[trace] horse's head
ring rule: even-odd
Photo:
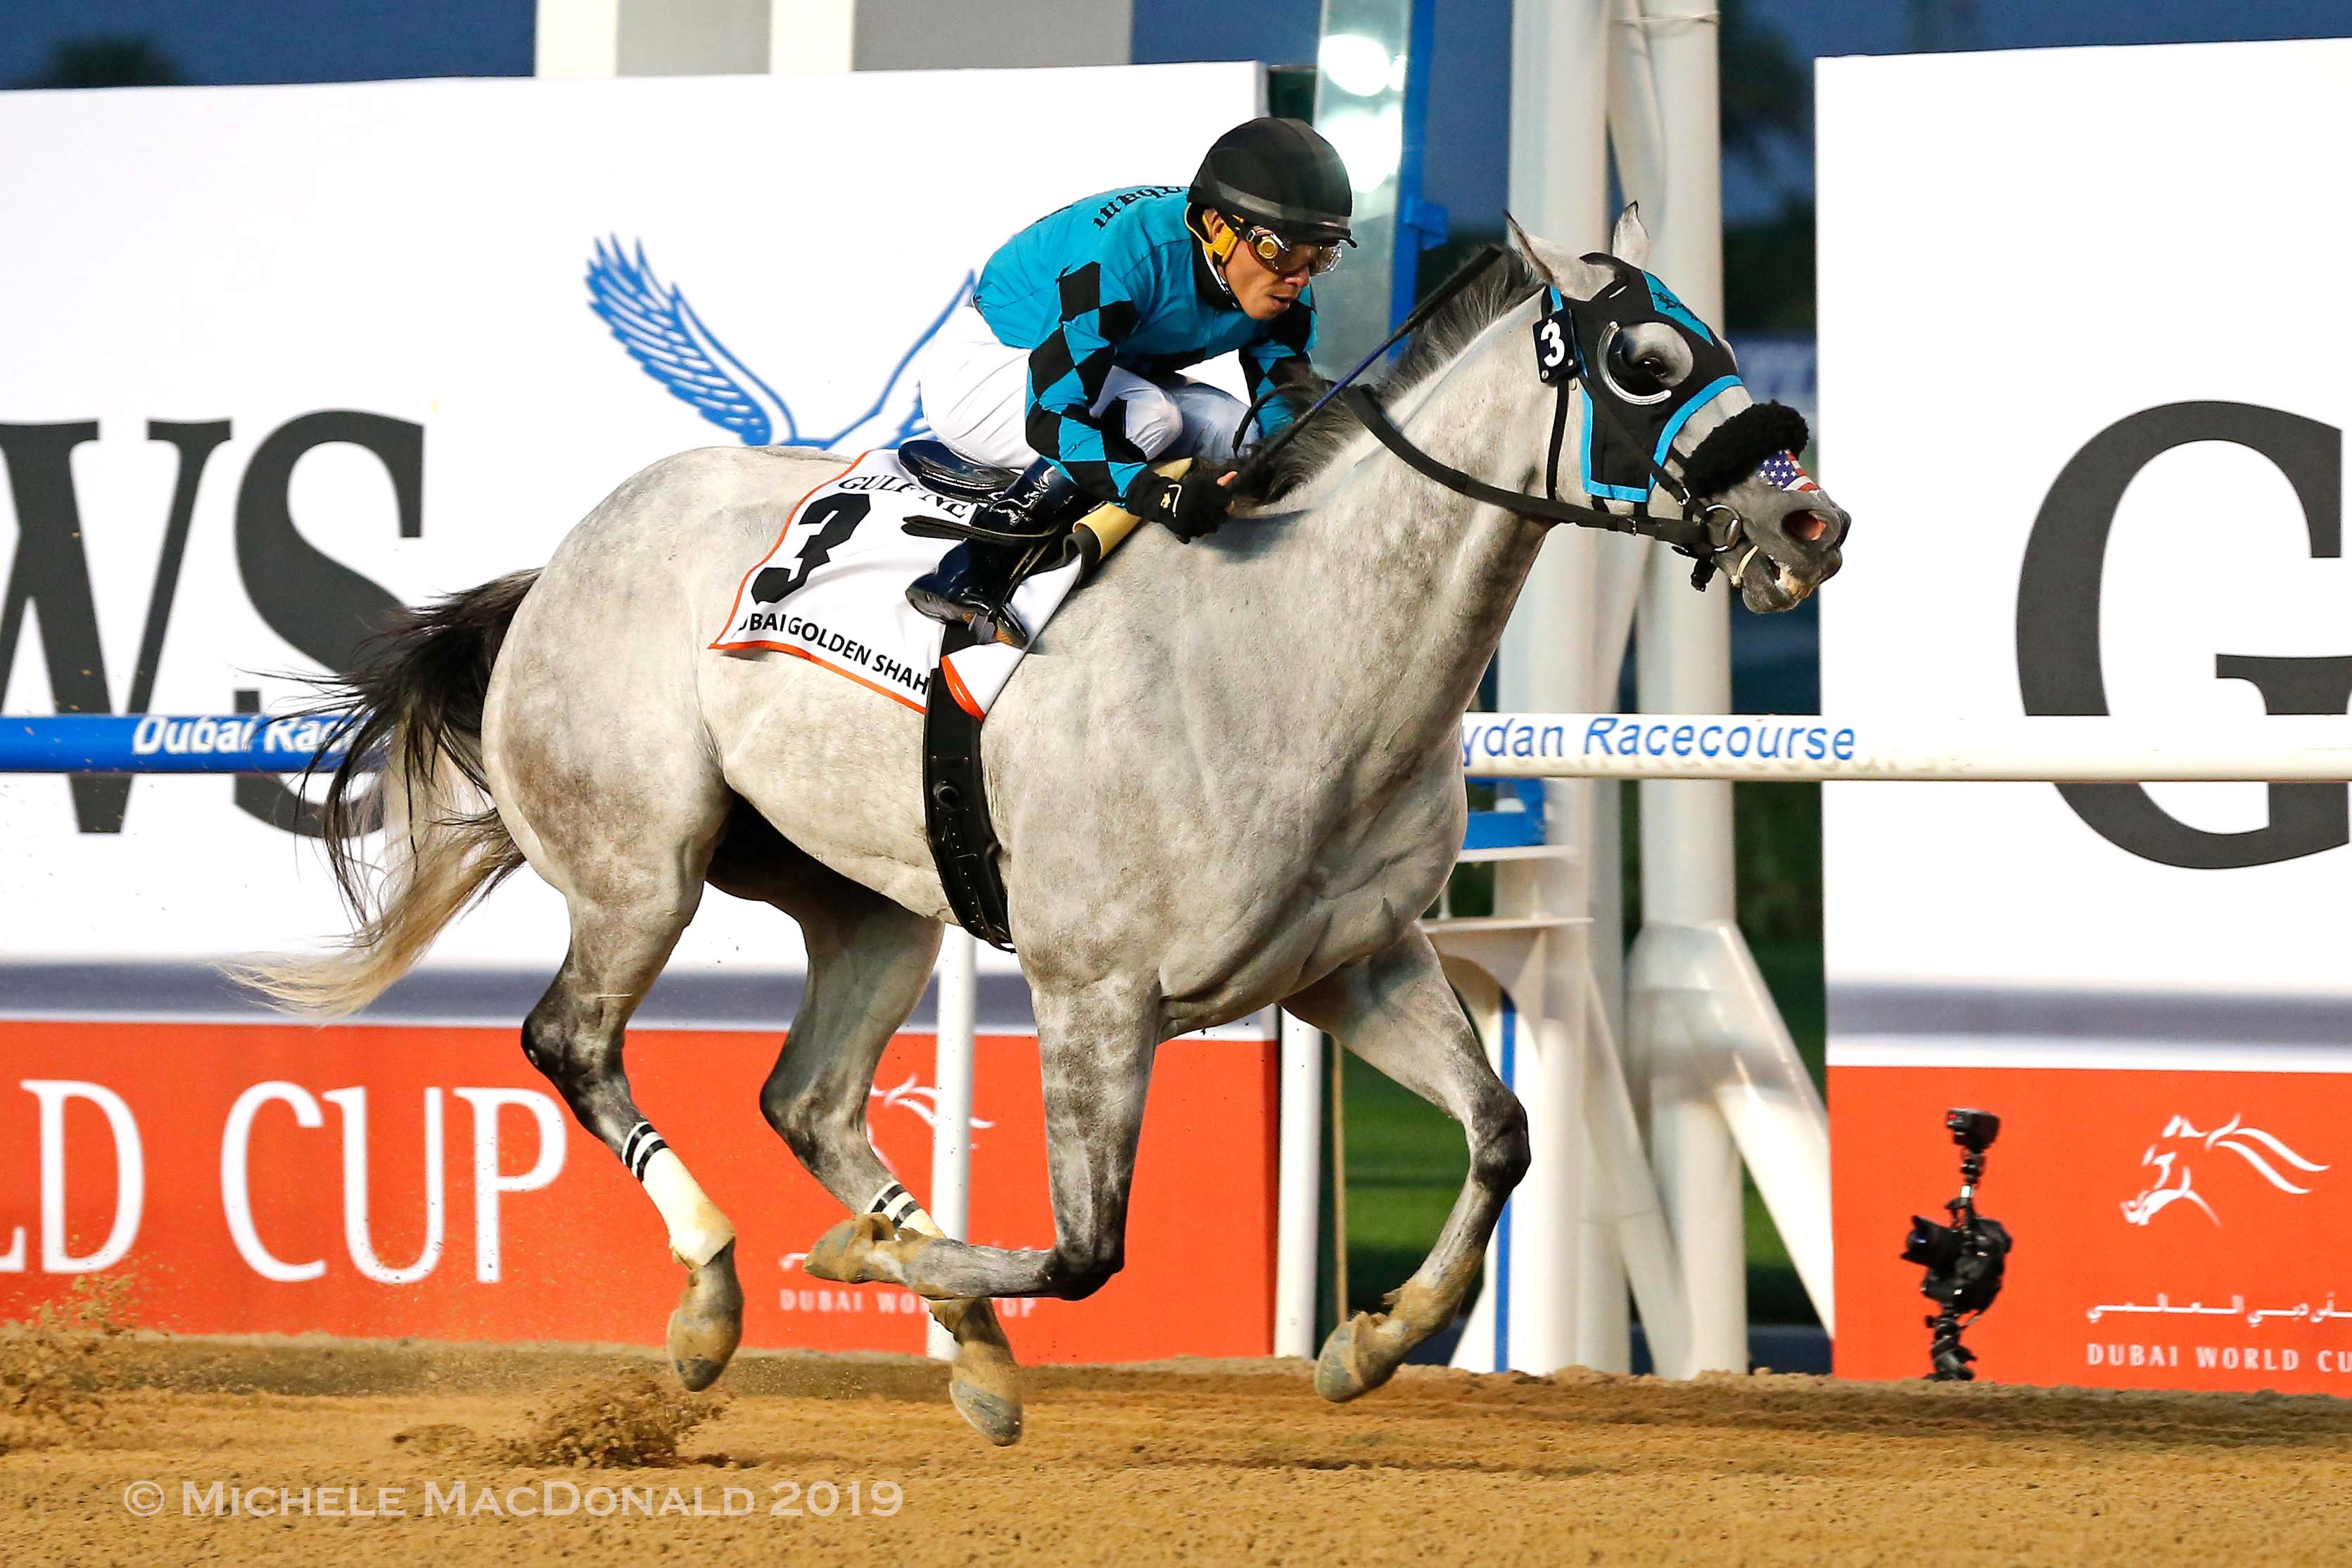
[[[1574,257],[1511,226],[1515,246],[1550,291],[1537,324],[1538,369],[1548,382],[1576,381],[1582,400],[1581,427],[1564,443],[1582,452],[1578,481],[1596,507],[1671,515],[1675,508],[1707,529],[1706,548],[1754,612],[1780,611],[1801,602],[1839,570],[1850,517],[1799,465],[1808,437],[1802,416],[1780,404],[1756,404],[1741,382],[1730,346],[1645,268],[1650,242],[1634,207],[1628,206],[1615,226],[1610,253]]]

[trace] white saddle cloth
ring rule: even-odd
[[[917,710],[924,709],[946,628],[909,605],[905,590],[914,579],[936,568],[954,542],[912,536],[903,527],[910,517],[969,520],[976,505],[924,489],[900,464],[895,448],[871,450],[797,502],[777,543],[740,584],[727,628],[709,646],[718,650],[772,650],[810,660]],[[943,665],[950,696],[975,717],[984,716],[1022,658],[1022,651],[998,643],[960,650]],[[1076,582],[1081,563],[1076,560],[1032,577],[1015,591],[1011,603],[1033,634],[1041,630]]]

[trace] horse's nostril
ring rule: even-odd
[[[1784,524],[1785,531],[1793,538],[1806,543],[1817,542],[1827,535],[1832,526],[1829,519],[1814,512],[1801,511],[1791,515]]]

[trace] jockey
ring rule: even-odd
[[[1176,373],[1183,368],[1238,350],[1264,435],[1282,428],[1318,389],[1308,358],[1316,339],[1310,278],[1334,266],[1350,235],[1351,184],[1336,150],[1302,120],[1261,117],[1226,132],[1213,145],[1190,187],[1142,186],[1092,195],[1038,220],[998,248],[981,275],[970,306],[954,311],[928,347],[919,375],[922,410],[935,434],[962,457],[1022,471],[1018,480],[973,520],[992,528],[1045,536],[1103,502],[1162,523],[1187,542],[1214,529],[1231,505],[1218,465],[1234,456],[1247,408],[1223,391]],[[927,616],[969,624],[982,637],[1025,646],[1028,634],[1004,603],[1019,549],[964,544],[908,589],[908,600]],[[1150,460],[1181,455],[1203,459],[1180,481],[1152,472]]]

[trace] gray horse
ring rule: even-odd
[[[773,540],[790,507],[840,464],[810,450],[711,448],[665,459],[628,480],[571,533],[544,570],[488,583],[413,615],[340,693],[365,716],[329,805],[346,831],[365,826],[376,797],[351,789],[362,753],[383,748],[384,865],[364,866],[337,833],[328,842],[360,926],[339,951],[257,966],[251,977],[289,1007],[327,1015],[360,1008],[394,982],[470,901],[526,862],[567,899],[571,949],[522,1030],[524,1053],[648,1190],[688,1280],[667,1337],[680,1379],[700,1388],[719,1375],[741,1334],[732,1228],[631,1100],[623,1031],[709,886],[772,904],[801,923],[810,959],[805,999],[761,1096],[761,1111],[805,1168],[855,1215],[814,1244],[805,1267],[824,1279],[897,1283],[925,1298],[961,1345],[950,1385],[957,1408],[993,1442],[1020,1435],[1018,1374],[989,1298],[1089,1295],[1118,1270],[1148,1083],[1160,1041],[1280,1003],[1460,1122],[1471,1169],[1431,1254],[1380,1312],[1340,1323],[1320,1351],[1316,1387],[1335,1401],[1374,1388],[1458,1310],[1528,1153],[1525,1113],[1488,1066],[1419,924],[1456,858],[1466,813],[1457,730],[1547,529],[1437,486],[1334,417],[1290,444],[1287,488],[1196,548],[1144,529],[1056,617],[992,712],[983,751],[1016,940],[1038,1021],[1055,1237],[1038,1249],[973,1245],[944,1237],[877,1158],[865,1122],[880,1054],[923,992],[950,911],[925,839],[918,715],[804,661],[706,649],[741,573]],[[1554,403],[1528,358],[1544,285],[1591,300],[1615,275],[1515,233],[1515,254],[1430,324],[1382,392],[1392,418],[1426,454],[1520,491],[1541,483]],[[1797,494],[1745,473],[1711,497],[1746,519],[1739,587],[1751,609],[1786,609],[1836,570],[1845,516],[1819,490]],[[1691,352],[1673,325],[1649,320],[1622,332],[1625,360],[1670,386]],[[1706,407],[1675,439],[1676,462],[1747,402],[1737,390]],[[1639,267],[1648,241],[1630,209],[1612,245]]]

